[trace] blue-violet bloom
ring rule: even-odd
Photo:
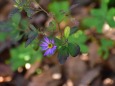
[[[44,39],[40,45],[42,50],[45,51],[44,56],[54,55],[53,54],[55,53],[57,46],[55,44],[53,39],[49,39],[46,37],[44,37]]]

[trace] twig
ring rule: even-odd
[[[61,29],[59,23],[55,18],[56,17],[52,16],[45,10],[38,4],[40,9],[46,13],[47,15],[48,16],[53,18],[53,19],[56,23],[58,27],[59,31],[61,35],[61,40],[62,38],[62,34]]]

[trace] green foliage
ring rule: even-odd
[[[71,27],[67,26],[64,31],[64,37],[67,39],[69,36],[70,32],[70,28]]]
[[[18,9],[18,11],[14,10],[11,12],[15,14],[17,12],[25,11],[26,12],[28,17],[31,17],[35,12],[34,11],[30,6],[30,2],[34,0],[13,0],[15,1],[15,5],[13,6],[17,7],[14,9]]]
[[[75,26],[71,28],[70,31],[70,35],[71,35],[78,31],[78,27]]]
[[[101,46],[98,51],[99,55],[103,57],[103,59],[108,59],[109,53],[109,49],[112,48],[112,47],[114,43],[113,41],[108,39],[102,38],[101,41]]]
[[[17,70],[18,68],[23,66],[27,63],[32,63],[36,61],[37,60],[41,60],[42,58],[42,54],[40,50],[36,51],[33,50],[32,46],[28,46],[26,49],[24,46],[24,44],[21,45],[11,50],[11,57],[10,62],[12,66],[13,71],[14,70]]]
[[[49,8],[48,8],[50,12],[52,12],[54,14],[54,16],[56,16],[56,18],[58,21],[61,21],[65,17],[65,13],[68,12],[68,9],[69,9],[69,4],[68,1],[60,1],[60,2],[55,1],[49,5]],[[61,10],[63,12],[61,15]],[[64,14],[63,13],[64,13]]]
[[[102,31],[103,26],[106,21],[108,23],[110,27],[115,27],[115,22],[113,18],[115,14],[115,8],[112,8],[108,9],[108,4],[109,0],[101,0],[101,4],[100,8],[96,9],[92,9],[91,12],[91,17],[87,18],[84,19],[83,22],[84,25],[90,27],[95,27],[97,30],[97,32],[101,33]]]
[[[77,45],[70,43],[68,45],[68,51],[70,54],[70,55],[74,57],[78,55],[79,53],[80,55],[80,47]]]
[[[68,35],[71,31],[70,28],[70,27],[66,27],[64,32],[64,36],[67,38],[63,40],[66,40],[61,42],[63,43],[61,43],[57,46],[59,46],[58,53],[59,51],[58,56],[59,62],[62,64],[65,62],[69,55],[72,55],[70,56],[75,57],[81,53],[79,52],[87,53],[88,49],[88,48],[85,44],[85,43],[87,39],[86,35],[80,30],[77,31],[75,29],[74,31],[72,30],[73,32],[72,33],[74,34]],[[61,41],[58,39],[60,41],[56,41],[56,43]],[[67,36],[65,35],[66,33],[67,35]],[[72,27],[71,30],[72,29],[73,29]],[[75,30],[76,32],[74,32]]]
[[[69,56],[68,49],[66,46],[62,46],[59,50],[58,57],[59,62],[62,64],[64,64],[68,57]]]
[[[57,56],[60,63],[63,64],[69,56],[75,57],[80,54],[80,52],[86,53],[88,50],[87,46],[85,44],[87,40],[87,36],[80,30],[78,30],[78,28],[76,26],[71,28],[68,26],[64,29],[64,32],[59,30],[60,35],[61,33],[61,37],[54,33],[58,33],[57,29],[56,31],[57,26],[60,27],[60,22],[64,20],[63,19],[67,17],[66,14],[68,14],[69,10],[69,3],[67,0],[63,1],[55,1],[49,5],[48,10],[54,14],[52,19],[53,19],[52,21],[47,28],[43,28],[43,30],[40,28],[34,26],[29,19],[33,17],[33,14],[39,12],[34,10],[30,6],[31,0],[14,0],[15,2],[15,7],[10,14],[9,19],[7,22],[3,22],[0,24],[0,28],[1,32],[3,30],[7,33],[1,33],[0,36],[1,36],[0,41],[5,41],[5,39],[10,38],[14,43],[14,41],[17,42],[21,39],[22,39],[21,42],[27,39],[25,42],[25,46],[24,48],[24,43],[20,43],[20,45],[16,46],[16,48],[11,49],[11,57],[10,62],[13,70],[17,70],[18,68],[23,66],[27,63],[32,63],[36,61],[37,60],[42,60],[41,45],[45,50],[44,45],[46,45],[50,42],[51,44],[52,42],[51,46],[55,46],[57,50],[58,54],[58,56]],[[108,20],[112,26],[114,24],[110,22],[111,21],[110,18],[114,15],[114,11],[112,9],[109,13],[107,14],[112,16],[108,16]],[[23,13],[20,12],[25,11],[27,14],[27,18],[25,15],[23,18]],[[41,41],[43,37],[49,37],[44,41],[45,42]],[[40,11],[41,10],[48,14],[47,12],[42,9],[42,7],[40,7]],[[48,38],[52,38],[52,40],[48,40]],[[98,16],[94,14],[94,12],[91,13],[96,16]],[[46,46],[45,46],[47,51],[48,47]],[[43,44],[43,45],[39,44],[42,42]],[[54,51],[52,50],[50,54]],[[49,17],[52,17],[52,16],[49,15]],[[96,23],[98,21],[97,19]],[[48,35],[47,33],[48,31]],[[54,42],[53,40],[54,38]],[[57,37],[59,38],[56,38]],[[40,45],[40,48],[39,46]],[[37,51],[34,51],[35,50]]]
[[[85,53],[88,52],[88,48],[85,44],[86,40],[87,40],[87,36],[80,30],[77,31],[77,32],[71,35],[68,39],[69,42],[71,43],[78,44],[80,46],[81,50],[81,52]]]
[[[4,40],[7,38],[7,34],[2,32],[0,32],[0,42],[6,41]]]
[[[26,47],[31,43],[32,43],[33,40],[38,37],[38,33],[33,31],[30,31],[29,35],[28,33],[28,40],[26,42],[25,47]]]
[[[27,19],[22,19],[21,22],[21,29],[24,30],[28,29],[29,23]]]
[[[19,24],[21,19],[21,15],[18,13],[17,13],[13,15],[11,19],[12,23],[13,21],[13,26],[17,27]]]

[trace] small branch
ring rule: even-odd
[[[47,15],[48,16],[53,18],[53,19],[56,23],[58,27],[59,31],[61,35],[61,40],[63,35],[62,34],[62,33],[59,23],[55,18],[56,17],[52,16],[45,10],[38,4],[40,9],[46,13]]]
[[[45,12],[48,16],[50,16],[48,12],[45,10],[38,4],[40,9]]]
[[[62,39],[62,35],[63,37],[62,32],[58,21],[53,17],[54,20],[57,24],[59,31],[61,35],[61,39]]]

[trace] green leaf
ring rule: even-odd
[[[110,26],[111,27],[115,27],[115,22],[114,18],[115,14],[115,8],[111,8],[108,12],[107,15],[106,20],[107,18],[107,22]]]
[[[33,50],[32,46],[28,46],[26,49],[24,46],[25,44],[24,43],[19,46],[15,48],[13,48],[10,50],[11,56],[10,60],[11,66],[13,70],[17,70],[18,68],[23,66],[27,63],[31,63],[30,64],[35,62],[36,60],[40,61],[42,58],[42,54],[40,50],[36,51]]]
[[[71,28],[70,31],[70,35],[71,35],[78,31],[78,28],[75,26]]]
[[[59,50],[58,55],[58,59],[61,64],[64,64],[67,59],[69,55],[68,50],[66,46],[62,46]]]
[[[15,9],[12,9],[8,16],[9,16],[9,18],[13,16],[15,14],[20,12],[18,8],[13,8]]]
[[[98,53],[101,57],[103,55],[103,51],[101,47],[98,49]]]
[[[62,45],[62,40],[58,39],[59,38],[54,38],[56,46],[60,47],[58,46]]]
[[[14,41],[16,42],[20,40],[22,36],[21,36],[19,31],[14,27],[14,28],[9,34],[10,38]]]
[[[26,47],[30,44],[31,44],[34,39],[38,36],[38,33],[32,31],[32,33],[31,31],[28,37],[28,41],[27,39],[25,46]]]
[[[80,55],[80,47],[77,45],[70,43],[68,45],[68,51],[70,54],[70,55],[74,57],[78,55],[79,53]]]
[[[90,18],[85,18],[82,23],[84,23],[82,24],[88,27],[96,27],[94,26],[98,25],[98,22],[101,20],[99,19],[95,17],[96,18],[92,17],[88,17]]]
[[[68,11],[69,7],[69,5],[68,1],[62,1],[60,2],[56,1],[50,4],[49,5],[48,10],[49,8],[49,11],[53,13],[57,20],[60,21],[66,16],[62,14],[61,13],[62,9],[64,11]]]
[[[86,39],[87,41],[87,36],[80,30],[78,30],[78,31],[70,36],[69,36],[68,40],[70,44],[71,43],[77,44],[80,43],[78,44],[85,43]]]
[[[106,59],[104,60],[108,59],[109,54],[109,50],[107,49],[105,49],[104,52],[103,59]]]
[[[77,43],[81,43],[79,44],[84,43],[85,43],[87,39],[87,36],[81,31],[79,31],[75,34],[73,34],[77,37],[76,40],[78,40]]]
[[[101,0],[101,10],[104,11],[102,12],[106,14],[107,13],[109,0]]]
[[[31,27],[32,31],[36,32],[37,30],[34,25],[30,24],[30,29]]]
[[[113,46],[114,42],[112,40],[103,38],[102,37],[101,42],[102,48],[106,48],[104,49],[111,48]]]
[[[70,28],[71,27],[67,26],[64,31],[64,37],[67,39],[69,36],[70,32]]]
[[[105,22],[106,21],[102,19],[101,22],[100,20],[96,26],[97,31],[98,33],[102,33],[103,26]]]
[[[106,19],[108,8],[108,6],[109,0],[101,0],[101,7],[100,8],[91,10],[91,16],[93,17],[86,18],[83,20],[83,24],[86,26],[91,28],[94,27],[96,28],[98,33],[102,33],[102,29],[104,24],[107,20]],[[111,22],[110,18],[108,19],[109,23],[113,25],[113,22]]]
[[[33,9],[29,8],[24,8],[27,13],[27,16],[30,17],[35,13]]]
[[[105,24],[105,19],[101,17],[100,18],[98,17],[89,17],[91,18],[86,18],[83,20],[83,24],[88,27],[92,27],[90,28],[95,27],[97,30],[97,32],[102,33],[102,29],[104,22]],[[101,20],[99,19],[102,18]]]
[[[7,37],[7,33],[4,33],[0,32],[0,42],[1,42],[5,41]]]
[[[91,11],[91,15],[94,17],[101,17],[99,18],[106,16],[106,14],[100,9],[92,9]]]
[[[28,29],[29,24],[27,20],[23,19],[21,22],[21,29],[25,30]]]
[[[13,23],[13,25],[18,26],[20,22],[21,18],[21,15],[18,13],[17,13],[13,15],[11,19]]]
[[[78,30],[77,32],[70,36],[69,35],[68,42],[74,44],[78,44],[80,47],[81,52],[86,53],[88,52],[88,48],[85,44],[86,40],[87,42],[87,37],[82,31]]]
[[[112,47],[114,43],[113,41],[108,39],[102,38],[101,41],[101,49],[100,47],[102,53],[103,52],[103,54],[102,54],[104,59],[106,60],[108,58],[109,54],[109,48],[113,48]]]
[[[88,47],[87,46],[83,44],[79,44],[81,52],[83,53],[87,53],[88,51]]]

